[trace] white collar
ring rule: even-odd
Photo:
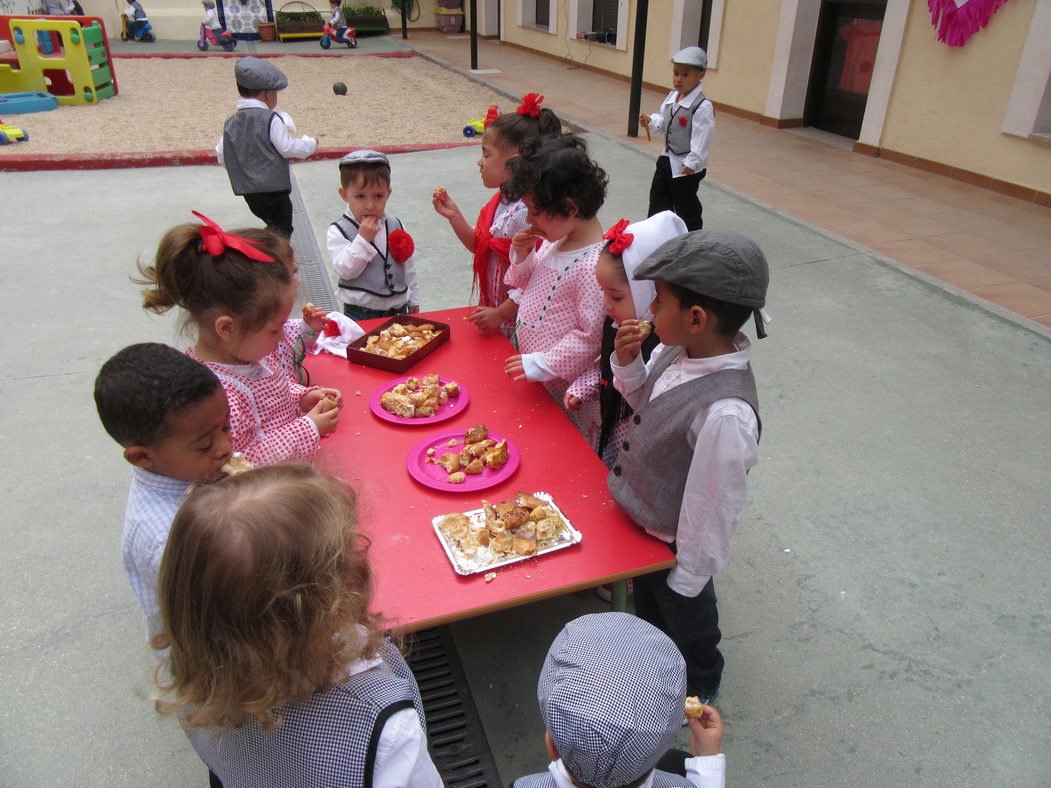
[[[676,102],[679,106],[689,107],[698,96],[702,89],[702,84],[700,81],[697,86],[680,100]],[[673,94],[675,92],[673,88]]]
[[[744,369],[747,365],[752,342],[743,332],[739,332],[732,341],[737,351],[712,357],[698,358],[689,358],[684,351],[679,356],[670,366],[678,366],[684,375],[691,378],[705,375],[727,369]]]
[[[240,98],[236,105],[236,109],[239,110],[249,108],[260,108],[269,110],[270,109],[266,103],[256,98]]]

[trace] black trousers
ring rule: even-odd
[[[287,237],[291,237],[293,230],[293,208],[289,191],[254,193],[242,195],[252,213],[265,222],[268,229],[281,233]]]
[[[705,177],[706,170],[690,175],[672,178],[670,160],[667,156],[663,155],[658,157],[649,195],[648,217],[666,210],[672,211],[684,221],[689,231],[703,229],[702,207],[697,194],[701,180]]]
[[[721,634],[718,624],[718,614],[713,580],[710,580],[698,596],[691,598],[680,595],[667,586],[667,578],[671,570],[667,569],[634,578],[634,594],[636,615],[664,632],[680,650],[686,665],[688,694],[708,698],[720,685],[724,659],[718,649]]]

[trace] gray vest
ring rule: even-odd
[[[313,696],[304,702],[287,706],[279,710],[284,722],[273,731],[263,731],[254,718],[239,729],[186,729],[187,734],[199,756],[228,788],[325,788],[371,786],[378,741],[384,725],[391,715],[403,709],[415,708],[426,734],[426,723],[417,682],[396,647],[386,640],[380,651],[389,670],[368,670]]]
[[[690,153],[693,116],[702,103],[707,100],[702,90],[690,106],[684,109],[677,104],[670,104],[666,106],[664,112],[665,130],[665,146],[671,153],[683,156]],[[678,118],[686,118],[686,125],[680,125]]]
[[[642,391],[642,404],[633,416],[616,464],[608,476],[608,486],[614,499],[635,522],[646,529],[675,537],[683,496],[694,449],[689,438],[689,426],[699,410],[720,399],[736,397],[748,403],[759,418],[755,382],[750,366],[744,370],[722,370],[694,379],[665,391],[655,399],[650,399],[653,388],[660,376],[683,351],[678,347],[665,347],[648,376]],[[758,421],[760,436],[762,424]]]
[[[283,122],[271,109],[258,107],[247,107],[239,110],[227,120],[224,126],[223,145],[224,163],[235,195],[287,191],[292,189],[288,162],[273,145],[270,139],[270,122]]]
[[[691,784],[685,777],[654,769],[653,774],[652,788],[690,788]],[[556,784],[550,772],[544,772],[519,778],[512,784],[512,788],[555,788]]]
[[[380,297],[386,297],[407,293],[403,264],[396,262],[390,254],[389,243],[385,244],[387,252],[382,254],[373,242],[373,247],[377,253],[358,277],[354,279],[342,279],[338,282],[340,288],[365,292]],[[350,243],[358,234],[358,223],[346,214],[332,224]],[[388,242],[390,233],[397,229],[403,229],[402,223],[395,217],[387,216],[382,230],[386,235]]]

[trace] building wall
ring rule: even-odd
[[[779,24],[778,3],[771,0],[728,0],[725,4],[717,67],[709,70],[704,82],[704,93],[714,101],[754,113],[764,114]]]
[[[1046,192],[1051,192],[1051,145],[1003,133],[1000,129],[1012,91],[1022,49],[1037,0],[1015,0],[1000,7],[986,28],[978,32],[962,47],[949,47],[937,41],[925,1],[912,4],[879,147],[978,173]]]

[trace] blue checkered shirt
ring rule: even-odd
[[[186,495],[191,483],[155,474],[139,467],[133,467],[133,476],[127,501],[121,547],[125,574],[142,607],[149,636],[158,633],[162,628],[157,595],[157,584],[161,560],[173,519]]]

